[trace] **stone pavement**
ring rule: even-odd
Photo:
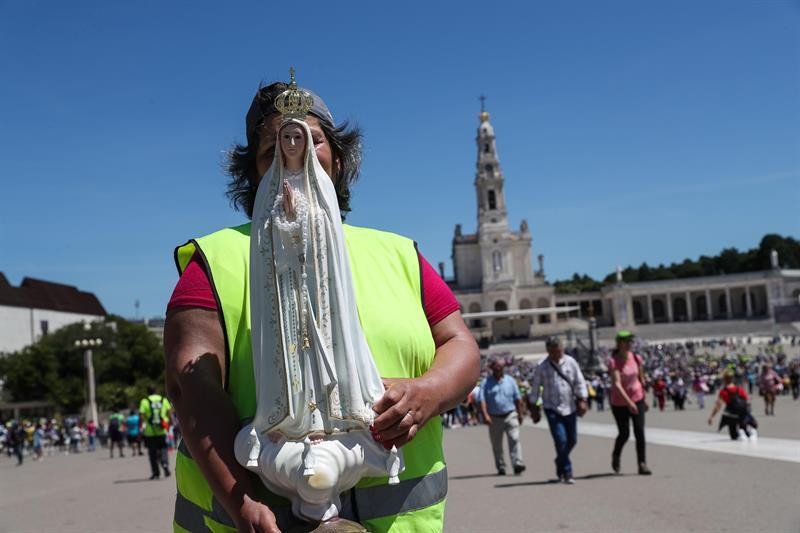
[[[602,435],[614,436],[612,414],[592,412],[580,422],[583,427],[573,458],[577,483],[572,486],[554,483],[554,452],[545,420],[535,428],[528,419],[521,430],[527,471],[520,476],[496,477],[485,427],[446,429],[445,443],[450,479],[445,531],[452,532],[581,531],[590,532],[637,531],[741,531],[800,532],[800,463],[775,457],[759,458],[717,449],[713,446],[757,450],[778,441],[800,448],[800,403],[781,396],[776,407],[777,417],[758,416],[760,405],[756,401],[755,412],[761,425],[758,443],[732,443],[706,425],[711,400],[703,413],[694,406],[684,412],[648,412],[648,429],[653,438],[648,447],[648,462],[655,474],[649,477],[637,476],[633,440],[623,450],[623,475],[612,475],[610,465],[611,438]],[[106,451],[53,456],[38,464],[28,460],[19,468],[11,458],[0,456],[0,532],[150,532],[170,530],[175,490],[173,479],[148,482],[149,468],[146,457],[108,458]],[[669,444],[663,435],[681,435],[680,431],[711,446],[711,450],[688,449],[681,442]]]

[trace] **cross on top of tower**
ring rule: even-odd
[[[481,111],[479,116],[481,122],[485,122],[489,120],[489,114],[485,109],[485,104],[486,96],[482,94],[478,97],[481,103]]]

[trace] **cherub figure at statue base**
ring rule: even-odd
[[[329,521],[344,521],[338,517],[341,506],[339,494],[353,487],[364,477],[390,476],[390,482],[398,483],[397,477],[402,469],[402,461],[397,449],[387,450],[373,439],[368,431],[351,431],[339,434],[307,436],[303,441],[293,441],[274,434],[268,434],[259,438],[256,429],[249,424],[238,433],[234,447],[238,462],[257,474],[270,490],[291,500],[293,513],[300,518],[325,523]]]

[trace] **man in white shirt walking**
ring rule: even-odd
[[[538,423],[541,418],[541,408],[537,404],[542,386],[542,404],[554,442],[557,454],[555,461],[558,479],[570,484],[574,483],[573,470],[569,455],[577,441],[577,416],[583,416],[587,409],[588,390],[584,377],[576,361],[571,356],[564,354],[562,343],[558,337],[549,337],[546,342],[548,356],[540,362],[534,372],[529,397],[533,422]]]

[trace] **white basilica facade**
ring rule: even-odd
[[[566,322],[595,317],[599,326],[634,329],[641,324],[761,318],[785,322],[800,322],[800,270],[780,269],[778,254],[773,253],[772,268],[764,271],[648,282],[623,283],[619,274],[616,284],[606,286],[600,291],[577,294],[556,294],[552,285],[546,283],[542,255],[538,255],[538,269],[532,269],[532,238],[527,221],[523,220],[516,231],[509,228],[505,197],[505,184],[497,150],[495,133],[487,112],[482,110],[476,139],[477,149],[475,184],[477,206],[477,232],[463,234],[461,224],[457,224],[452,242],[453,278],[447,281],[465,314],[499,312],[498,316],[467,319],[475,337],[497,339],[545,335],[568,328]],[[538,308],[551,309],[540,314],[527,314]],[[558,307],[572,308],[567,312],[555,312]]]
[[[505,198],[504,178],[499,159],[494,131],[486,111],[481,111],[477,136],[477,158],[475,180],[478,225],[476,233],[464,234],[460,224],[456,225],[452,245],[454,277],[449,283],[464,313],[477,313],[489,311],[504,311],[554,307],[556,303],[554,289],[544,281],[543,256],[538,255],[538,269],[534,271],[531,264],[532,250],[532,238],[527,222],[523,220],[517,232],[509,227]],[[499,337],[528,337],[534,317],[522,315],[518,317],[493,319],[489,322],[482,320],[472,320],[468,323],[476,335]],[[543,323],[553,323],[557,317],[553,314],[537,317]]]

